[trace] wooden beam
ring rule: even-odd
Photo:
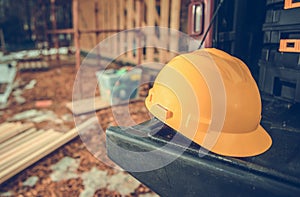
[[[70,28],[68,29],[63,29],[49,30],[45,32],[48,34],[74,34],[74,29]]]
[[[155,26],[155,19],[156,5],[156,1],[154,0],[148,0],[146,6],[147,4],[147,17],[146,22],[147,20],[147,26]],[[152,47],[148,47],[146,50],[146,60],[149,61],[153,61],[154,59],[154,48]],[[147,42],[146,40],[148,46],[154,45],[153,44],[153,38],[155,36],[155,32],[154,30],[151,32],[148,33],[154,36],[152,37],[148,36],[147,38]]]
[[[179,30],[180,20],[180,14],[181,4],[181,0],[171,0],[171,11],[170,15],[171,13],[170,24],[170,28],[172,28],[178,30]]]
[[[169,27],[169,14],[170,4],[170,0],[161,0],[160,13],[160,26],[163,27]],[[168,31],[162,31],[164,32],[160,32],[160,43],[166,50],[168,46],[168,42],[167,42],[169,35],[168,36]],[[164,63],[169,59],[168,56],[168,52],[165,50],[164,49],[160,49],[159,52],[159,58],[160,62]]]
[[[18,145],[13,149],[5,153],[0,156],[0,171],[2,171],[13,164],[16,163],[31,154],[50,143],[50,142],[54,141],[59,138],[62,137],[63,134],[59,132],[56,132],[52,130],[47,130],[49,131],[41,132],[40,130],[41,135],[37,135],[36,137],[33,137],[29,140],[24,143],[20,145],[16,144]]]
[[[135,19],[136,27],[141,27],[142,25],[142,20],[143,16],[142,7],[143,4],[142,4],[141,0],[136,0],[136,12]],[[137,64],[140,65],[142,60],[142,54],[143,56],[142,52],[141,43],[142,43],[141,38],[142,38],[140,34],[140,32],[138,35],[136,47],[137,48],[136,51]]]
[[[5,152],[6,152],[11,149],[13,149],[16,144],[21,144],[31,138],[36,132],[36,128],[32,128],[28,130],[8,140],[0,144],[0,155]]]
[[[17,124],[15,127],[9,128],[5,131],[1,133],[0,138],[0,143],[1,143],[20,133],[21,133],[28,129],[33,127],[34,125],[31,123],[26,123],[24,124]]]
[[[90,29],[88,30],[80,30],[80,33],[83,34],[83,33],[87,34],[92,33],[92,34],[97,33],[110,33],[122,31],[125,29]]]
[[[95,25],[95,29],[99,29],[99,22],[98,18],[99,12],[99,7],[98,0],[94,0],[94,11]],[[96,34],[96,43],[100,42],[99,41],[99,34],[100,36],[99,32],[95,32]]]
[[[172,29],[179,30],[180,22],[180,14],[181,0],[171,0],[171,9],[170,28]],[[176,33],[172,33],[172,31],[170,35],[172,42],[170,42],[170,48],[172,51],[176,50],[174,51],[178,50],[179,43],[178,39],[179,40],[178,36],[180,36]],[[173,54],[168,53],[170,54],[169,58],[171,58],[177,54],[171,53]]]
[[[123,0],[118,0],[117,3],[119,4],[118,9],[118,22],[119,20],[118,28],[120,29],[124,29],[125,31],[125,8],[126,10],[125,1]],[[125,47],[124,43],[125,39],[124,33],[121,33],[119,39],[120,39],[119,41],[119,45],[118,50],[119,48],[119,54],[121,51],[125,51]]]
[[[55,30],[57,29],[56,11],[56,7],[55,2],[57,0],[50,0],[51,4],[50,5],[51,10],[50,17],[52,19],[50,19],[52,23],[52,29]],[[53,36],[54,46],[57,50],[56,57],[57,60],[59,60],[59,55],[58,51],[59,45],[59,40],[57,34],[54,34]]]
[[[98,25],[99,29],[104,29],[105,25],[104,24],[105,20],[104,22],[104,14],[105,10],[103,9],[105,9],[103,5],[104,5],[103,2],[103,0],[99,0],[98,4],[99,6],[99,12],[97,18],[98,16],[98,20],[99,24]],[[103,33],[100,33],[99,37],[99,41],[98,42],[102,41],[103,39],[104,41],[104,37]]]
[[[108,108],[112,106],[112,104],[106,101],[101,100],[101,97],[96,97],[94,98],[90,98],[76,101],[67,103],[66,106],[67,108],[71,110],[73,114],[78,115],[97,111],[103,109]],[[114,105],[115,106],[119,106],[128,104],[128,101],[124,101]],[[134,102],[143,101],[139,98],[135,98],[137,99],[131,99],[130,102]],[[91,105],[92,102],[94,102],[94,105]]]
[[[4,135],[5,132],[9,129],[18,125],[22,125],[21,124],[20,122],[12,123],[6,122],[0,125],[0,136]]]
[[[76,66],[76,70],[79,70],[81,62],[80,53],[80,40],[79,25],[79,21],[78,14],[79,16],[78,9],[79,9],[78,4],[78,0],[73,0],[72,5],[73,16],[73,20],[74,38],[75,54]]]
[[[10,151],[17,147],[18,146],[41,134],[43,133],[41,132],[36,132],[36,128],[31,128],[25,132],[18,135],[0,144],[0,145],[4,144],[2,148],[0,150],[0,157],[5,153]],[[22,137],[22,138],[19,137],[23,136]]]
[[[130,29],[134,28],[133,22],[134,18],[134,0],[127,0],[126,10],[127,14],[126,23],[126,29]],[[126,38],[128,49],[132,49],[133,48],[133,44],[134,38],[133,34],[129,32],[127,35],[127,40]],[[131,51],[127,50],[127,56],[130,60],[134,60],[134,58],[133,51]]]

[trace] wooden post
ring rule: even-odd
[[[162,27],[166,27],[166,29],[169,25],[169,12],[170,0],[161,0],[161,5],[160,10],[161,8],[160,17],[160,26]],[[159,52],[159,58],[161,63],[165,63],[169,58],[168,57],[168,53],[166,52],[168,45],[167,41],[169,36],[167,31],[163,31],[165,32],[161,32],[160,37],[160,42],[164,47],[166,49],[160,49]]]
[[[99,11],[98,0],[94,0],[94,12],[95,16],[94,14],[95,20],[95,28],[96,30],[99,29],[99,24],[98,17]],[[99,41],[99,32],[96,32],[96,43],[100,42]]]
[[[147,26],[155,26],[155,19],[156,5],[156,1],[154,0],[148,0],[147,3]],[[154,59],[154,48],[152,47],[148,47],[146,50],[146,57],[147,61],[153,61]],[[153,37],[149,37],[148,35],[147,40],[147,45],[153,45],[154,41]],[[149,33],[152,35],[155,36],[155,31],[153,31]]]
[[[136,3],[136,15],[135,17],[136,27],[139,27],[139,29],[142,25],[142,18],[143,14],[142,9],[142,4],[141,0],[137,0]],[[137,43],[136,50],[136,56],[138,65],[140,65],[142,60],[142,55],[141,40],[141,36],[139,32],[138,33]]]
[[[117,11],[118,13],[117,6],[117,2],[114,0],[110,1],[111,5],[110,4],[111,10],[111,29],[116,29],[118,28],[117,23]],[[118,44],[115,39],[115,37],[112,41],[111,46],[113,46],[111,51],[113,56],[115,56],[117,54],[118,50],[117,51],[118,47]],[[113,35],[113,34],[114,33],[110,34]]]
[[[77,72],[79,70],[81,61],[80,56],[80,41],[79,43],[80,36],[79,29],[79,25],[78,14],[79,16],[78,9],[78,0],[73,0],[73,20],[74,38],[75,52],[76,68]]]
[[[98,0],[94,0],[94,6],[95,22],[95,29],[98,30],[99,28],[99,20],[98,22],[99,9]],[[96,50],[97,55],[96,53],[97,61],[96,59],[97,65],[98,66],[100,66],[101,62],[100,51],[99,47],[95,46],[97,47]],[[99,37],[100,33],[97,31],[96,32],[96,46],[99,42]]]
[[[181,1],[179,0],[172,0],[171,7],[171,11],[170,28],[172,29],[179,30],[180,20],[180,13]],[[178,46],[179,44],[177,40],[179,39],[177,33],[171,33],[171,35],[170,36],[173,42],[170,42],[170,48],[173,50],[178,50]],[[168,58],[173,58],[171,57],[175,55],[170,55],[172,56]]]
[[[124,14],[126,6],[125,8],[125,1],[123,0],[118,0],[118,2],[119,6],[118,6],[119,26],[118,28],[121,29],[125,29],[125,14]],[[124,43],[125,39],[124,33],[121,33],[119,42],[119,53],[120,51],[124,51],[125,47]]]
[[[0,29],[0,34],[1,48],[2,51],[5,55],[6,51],[5,40],[3,31],[4,30]]]
[[[57,29],[56,16],[55,9],[56,11],[55,4],[55,0],[51,0],[51,15],[52,29],[55,30]],[[56,56],[56,60],[59,60],[59,52],[58,54],[59,45],[58,34],[54,34],[53,36],[54,46],[57,50]]]
[[[133,26],[134,10],[134,1],[132,0],[127,0],[126,11],[127,9],[127,16],[126,20],[127,26],[126,24],[126,29],[131,29],[135,26]],[[127,43],[128,49],[131,48],[133,48],[133,43],[134,37],[132,33],[130,31],[127,36]],[[128,57],[130,60],[131,62],[134,58],[133,53],[133,51],[129,51],[127,50]]]
[[[171,13],[170,27],[174,29],[179,30],[180,21],[180,17],[181,1],[179,0],[172,0],[171,7],[171,11],[170,15]]]
[[[99,9],[98,20],[99,24],[98,25],[99,29],[104,29],[105,26],[104,25],[105,22],[104,17],[105,10],[103,0],[100,0],[98,4],[99,5]],[[104,38],[104,33],[100,33],[98,42],[102,41],[103,39],[104,41],[105,36]]]

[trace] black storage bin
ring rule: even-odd
[[[269,47],[271,48],[266,47],[262,49],[261,58],[261,62],[264,62],[265,65],[268,62],[277,67],[284,67],[296,69],[300,69],[300,53],[283,53],[279,52],[277,47]]]
[[[260,90],[264,92],[280,98],[289,100],[295,102],[300,102],[300,70],[286,68],[284,67],[276,67],[273,63],[261,61],[259,61],[260,70],[259,77],[259,86]]]
[[[264,27],[276,26],[295,25],[299,25],[300,23],[300,8],[295,8],[293,9],[286,9],[288,10],[280,9],[273,9],[267,10],[266,15]]]
[[[266,5],[269,5],[267,6],[279,3],[283,3],[285,1],[283,0],[267,0]]]

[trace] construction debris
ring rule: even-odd
[[[59,161],[59,162],[52,166],[51,167],[51,168],[53,171],[50,175],[51,180],[57,182],[57,181],[66,180],[79,177],[78,176],[78,174],[76,172],[78,167],[80,163],[80,160],[77,160],[70,157],[64,157],[64,158]]]
[[[51,101],[53,100],[39,100],[41,101],[37,101],[35,102],[35,106],[39,108],[45,108],[51,106],[53,102]]]
[[[39,179],[37,176],[33,176],[29,177],[23,182],[23,186],[26,186],[31,187],[35,186],[37,182]]]
[[[28,72],[43,71],[47,71],[49,68],[49,64],[45,61],[38,60],[34,61],[30,60],[32,61],[20,62],[18,65],[19,70],[22,72]]]
[[[29,89],[33,89],[37,82],[35,79],[31,80],[24,88],[24,89],[29,90]]]
[[[50,120],[47,120],[40,123],[35,123],[34,127],[13,137],[9,142],[10,146],[16,142],[33,134],[40,130],[44,130],[43,132],[53,129],[64,134],[28,156],[28,161],[30,166],[18,173],[12,178],[2,183],[0,187],[0,196],[78,196],[90,193],[94,196],[121,196],[120,192],[116,190],[111,190],[107,188],[111,183],[110,179],[119,172],[115,170],[98,161],[87,149],[82,142],[80,137],[76,137],[80,129],[70,129],[74,127],[73,114],[65,107],[66,103],[72,99],[72,88],[65,88],[73,85],[76,73],[75,67],[69,66],[57,66],[45,72],[27,72],[19,73],[15,81],[13,89],[17,95],[24,97],[26,101],[23,105],[18,105],[15,100],[14,96],[10,97],[7,103],[8,107],[0,111],[0,121],[3,123],[11,119],[14,115],[27,111],[28,118],[21,119],[22,122],[30,122],[33,118],[32,114],[49,113],[46,111],[52,111],[58,119],[62,120],[63,124],[57,124]],[[76,171],[78,177],[74,178],[57,181],[53,181],[50,176],[54,170],[50,168],[67,156],[80,162]],[[87,121],[91,114],[86,114],[77,116],[79,122],[86,122],[86,127],[90,131],[96,133],[97,123],[105,130],[108,125],[116,125],[110,106],[96,110],[97,118]],[[139,123],[147,119],[144,104],[143,102],[131,102],[129,108],[135,122]],[[154,195],[149,188],[141,184],[131,193],[127,196],[138,196],[148,194],[150,197]],[[36,101],[52,100],[53,103],[45,109],[37,109]],[[104,182],[105,186],[95,191],[87,192],[91,190],[85,183],[90,183],[95,180],[94,185],[104,185],[98,181]],[[24,88],[32,79],[37,81],[34,88],[26,90]],[[38,177],[38,180],[33,187],[28,186],[24,186],[24,180],[26,183],[29,177],[29,184],[34,182],[36,178],[30,178],[31,177]],[[52,154],[47,154],[68,141],[69,143],[58,149]],[[94,88],[94,84],[86,84],[85,89]],[[101,180],[97,180],[95,177],[103,177],[104,174],[108,175]],[[33,165],[29,163],[34,163],[39,158],[43,158]],[[92,142],[97,146],[97,142],[91,138]],[[128,116],[122,116],[123,119],[129,119]],[[89,182],[86,174],[90,173]],[[98,88],[95,95],[99,95]],[[0,151],[4,147],[0,145]],[[129,175],[124,172],[119,173],[123,174]],[[29,111],[36,108],[33,112]],[[100,155],[102,150],[99,150]]]
[[[11,64],[0,64],[0,103],[6,103],[9,96],[12,90],[13,86],[13,82],[16,75],[16,67]]]
[[[7,192],[0,193],[0,196],[3,197],[10,197],[14,195],[15,194],[11,191],[7,191]]]
[[[63,120],[59,119],[56,114],[52,111],[48,110],[44,110],[40,111],[35,109],[31,109],[31,110],[24,111],[13,116],[10,120],[10,121],[14,121],[27,120],[36,123],[40,123],[44,121],[51,121],[55,123],[59,124],[63,123]]]
[[[114,191],[114,190],[119,192],[122,196],[128,195],[134,191],[141,183],[139,182],[131,176],[127,175],[129,174],[124,174],[123,172],[119,172],[111,177],[110,180],[108,187],[108,189]]]
[[[13,52],[9,54],[1,56],[1,62],[7,62],[17,60],[15,61],[41,60],[42,55],[43,56],[49,56],[56,55],[57,53],[60,55],[66,55],[70,52],[68,51],[73,51],[75,50],[71,47],[62,47],[58,49],[58,50],[54,48],[49,49],[37,50],[27,50],[15,52]]]
[[[105,171],[101,171],[94,167],[88,172],[83,173],[81,177],[82,177],[83,180],[84,190],[80,195],[80,197],[90,197],[94,196],[94,193],[98,190],[106,187],[108,179],[107,176],[107,172]]]

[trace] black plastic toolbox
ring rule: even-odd
[[[279,3],[282,3],[285,1],[283,0],[267,0],[266,3],[266,5],[269,5],[267,6]],[[282,5],[283,5],[284,4],[282,4]]]
[[[299,25],[300,23],[300,8],[297,8],[285,10],[281,9],[273,9],[267,10],[266,14],[265,23],[263,26],[265,29],[265,27],[276,26],[296,25]]]
[[[278,44],[280,43],[280,39],[300,39],[300,29],[295,28],[291,30],[280,29],[278,30],[275,29],[267,30],[264,31],[264,41],[263,39],[264,44]]]
[[[300,53],[283,53],[278,51],[278,47],[266,47],[262,49],[261,57],[261,61],[263,64],[267,64],[269,61],[269,64],[271,64],[277,67],[284,67],[296,69],[300,70]]]
[[[279,98],[286,99],[293,102],[300,102],[300,70],[292,69],[284,67],[276,67],[273,63],[269,62],[259,61],[260,70],[259,77],[259,86],[260,90],[266,93],[270,94]]]

